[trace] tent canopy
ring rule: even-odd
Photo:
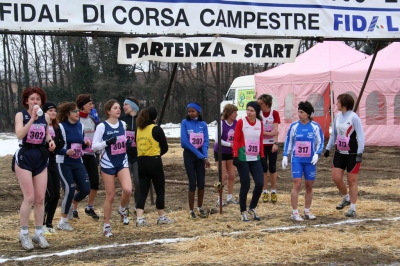
[[[400,139],[397,133],[400,129],[400,43],[393,43],[378,52],[367,83],[359,105],[358,113],[362,122],[365,135],[365,143],[368,145],[381,146],[400,146]],[[372,57],[345,67],[332,71],[332,88],[335,98],[340,94],[345,93],[349,93],[357,100],[368,69],[371,63]],[[335,105],[335,112],[337,112]]]
[[[286,63],[273,69],[255,75],[256,91],[257,96],[266,93],[272,95],[274,101],[273,108],[279,111],[281,119],[281,123],[279,127],[279,141],[283,141],[291,122],[298,120],[297,107],[299,102],[307,100],[313,104],[315,111],[313,115],[313,119],[320,124],[324,132],[325,137],[329,137],[329,128],[331,120],[329,109],[330,105],[329,90],[332,70],[349,65],[355,62],[366,59],[366,55],[348,46],[342,42],[331,42],[328,41],[318,44],[297,57],[295,63]]]

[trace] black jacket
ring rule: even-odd
[[[126,130],[133,131],[136,133],[137,128],[136,125],[136,120],[137,116],[132,117],[131,115],[127,114],[123,115],[125,116],[120,117],[120,120],[124,121],[126,124]],[[127,151],[128,159],[129,163],[132,163],[137,161],[137,148],[132,146],[133,147],[128,148]]]

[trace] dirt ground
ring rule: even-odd
[[[11,155],[0,157],[0,260],[9,265],[213,265],[217,264],[230,265],[255,265],[266,264],[285,265],[306,264],[329,265],[400,265],[400,233],[398,229],[400,217],[400,147],[367,147],[364,154],[361,172],[359,176],[359,200],[357,206],[357,216],[354,220],[344,217],[343,212],[335,209],[341,198],[331,178],[330,164],[332,157],[326,159],[321,156],[318,165],[317,179],[314,185],[313,211],[318,220],[296,223],[291,220],[290,192],[292,185],[289,169],[283,171],[280,165],[282,157],[282,145],[278,157],[278,200],[277,204],[259,202],[257,209],[262,221],[240,222],[239,205],[229,205],[223,208],[222,215],[216,205],[217,194],[211,186],[206,188],[204,207],[211,213],[208,219],[188,220],[187,185],[168,183],[166,187],[166,211],[169,217],[176,220],[176,224],[164,226],[156,226],[157,214],[155,205],[151,205],[149,196],[145,210],[145,218],[152,225],[144,228],[136,228],[135,219],[128,225],[123,225],[116,211],[119,201],[120,189],[114,203],[112,223],[114,238],[106,238],[102,236],[103,220],[95,221],[83,213],[84,203],[79,204],[80,219],[73,219],[69,222],[76,230],[72,232],[57,231],[55,235],[47,237],[51,249],[41,250],[37,247],[31,252],[25,252],[18,241],[19,223],[19,212],[22,196],[15,174],[11,170]],[[163,158],[166,180],[187,181],[179,139],[168,139],[170,147],[169,151]],[[218,179],[217,169],[212,159],[213,166],[207,170],[206,184],[214,184]],[[101,215],[105,194],[102,186],[95,201],[95,210]],[[304,207],[304,190],[302,189],[299,199],[299,210],[302,214]],[[235,179],[234,195],[237,200],[240,185],[238,176]],[[58,209],[53,225],[58,224],[60,213]],[[33,213],[30,222],[30,233],[33,234]],[[210,147],[210,158],[214,158]],[[251,196],[249,192],[248,204]]]

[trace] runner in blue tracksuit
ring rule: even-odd
[[[305,197],[305,206],[304,215],[306,219],[317,219],[311,212],[310,209],[312,201],[312,187],[316,177],[316,164],[318,160],[318,156],[322,153],[324,142],[324,136],[320,125],[311,119],[311,115],[314,111],[313,106],[307,101],[303,102],[300,102],[298,106],[298,112],[299,120],[292,123],[289,129],[285,140],[282,164],[282,168],[285,169],[288,164],[288,156],[291,155],[293,186],[291,193],[292,213],[292,219],[296,221],[303,221],[303,220],[298,211],[298,195],[301,187],[302,177],[304,175],[306,192]]]
[[[68,102],[61,104],[58,108],[58,112],[57,117],[65,144],[56,157],[61,180],[61,184],[64,190],[64,197],[61,206],[61,219],[57,227],[62,230],[72,231],[73,229],[68,222],[67,216],[72,203],[79,202],[85,198],[90,193],[90,185],[87,172],[82,160],[83,152],[84,149],[91,145],[90,140],[84,140],[84,127],[79,121],[79,111],[75,102]],[[76,184],[79,188],[79,192],[75,193]]]
[[[186,118],[182,120],[180,137],[181,141],[181,147],[184,149],[183,154],[184,163],[189,182],[189,189],[188,194],[190,211],[189,212],[189,219],[196,219],[197,217],[193,209],[194,207],[194,200],[196,188],[196,183],[198,190],[198,210],[197,215],[205,219],[207,215],[202,208],[204,194],[205,180],[205,168],[211,167],[208,158],[208,151],[209,141],[208,128],[206,122],[204,122],[201,115],[201,107],[196,103],[190,102],[187,107],[187,112],[188,114]]]

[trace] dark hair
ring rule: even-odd
[[[106,115],[107,118],[109,118],[108,110],[109,111],[110,111],[112,107],[115,103],[116,103],[120,104],[119,103],[117,100],[113,99],[109,100],[104,104],[104,111]]]
[[[237,105],[236,107],[234,104],[226,104],[223,109],[222,115],[222,119],[225,120],[229,118],[232,114],[234,111],[238,111]]]
[[[65,103],[61,103],[58,107],[57,118],[58,122],[62,122],[67,120],[68,118],[69,113],[77,108],[77,106],[75,102],[63,102]]]
[[[84,105],[92,101],[91,96],[90,94],[82,94],[78,95],[78,96],[76,100],[76,103],[79,109],[82,110]]]
[[[258,99],[258,100],[262,100],[266,106],[267,105],[270,109],[271,108],[273,99],[271,95],[265,94],[263,94],[259,96]]]
[[[154,124],[154,119],[158,118],[157,117],[157,110],[153,107],[150,107],[143,109],[139,112],[136,122],[138,128],[143,129],[149,125],[152,124]]]
[[[45,114],[48,110],[52,109],[55,109],[57,113],[57,108],[55,104],[51,102],[47,101],[42,107],[42,109],[44,112]],[[51,121],[51,124],[55,130],[56,129],[59,127],[58,124],[57,117]]]
[[[337,98],[337,99],[341,104],[342,107],[346,107],[347,110],[353,110],[354,104],[354,100],[352,96],[350,94],[344,93],[345,94],[340,94]]]
[[[41,100],[41,105],[43,105],[46,101],[46,95],[45,91],[41,88],[37,87],[29,87],[23,90],[21,97],[22,99],[22,104],[25,108],[29,108],[29,105],[25,102],[28,100],[29,96],[35,93],[36,93],[40,96]]]

